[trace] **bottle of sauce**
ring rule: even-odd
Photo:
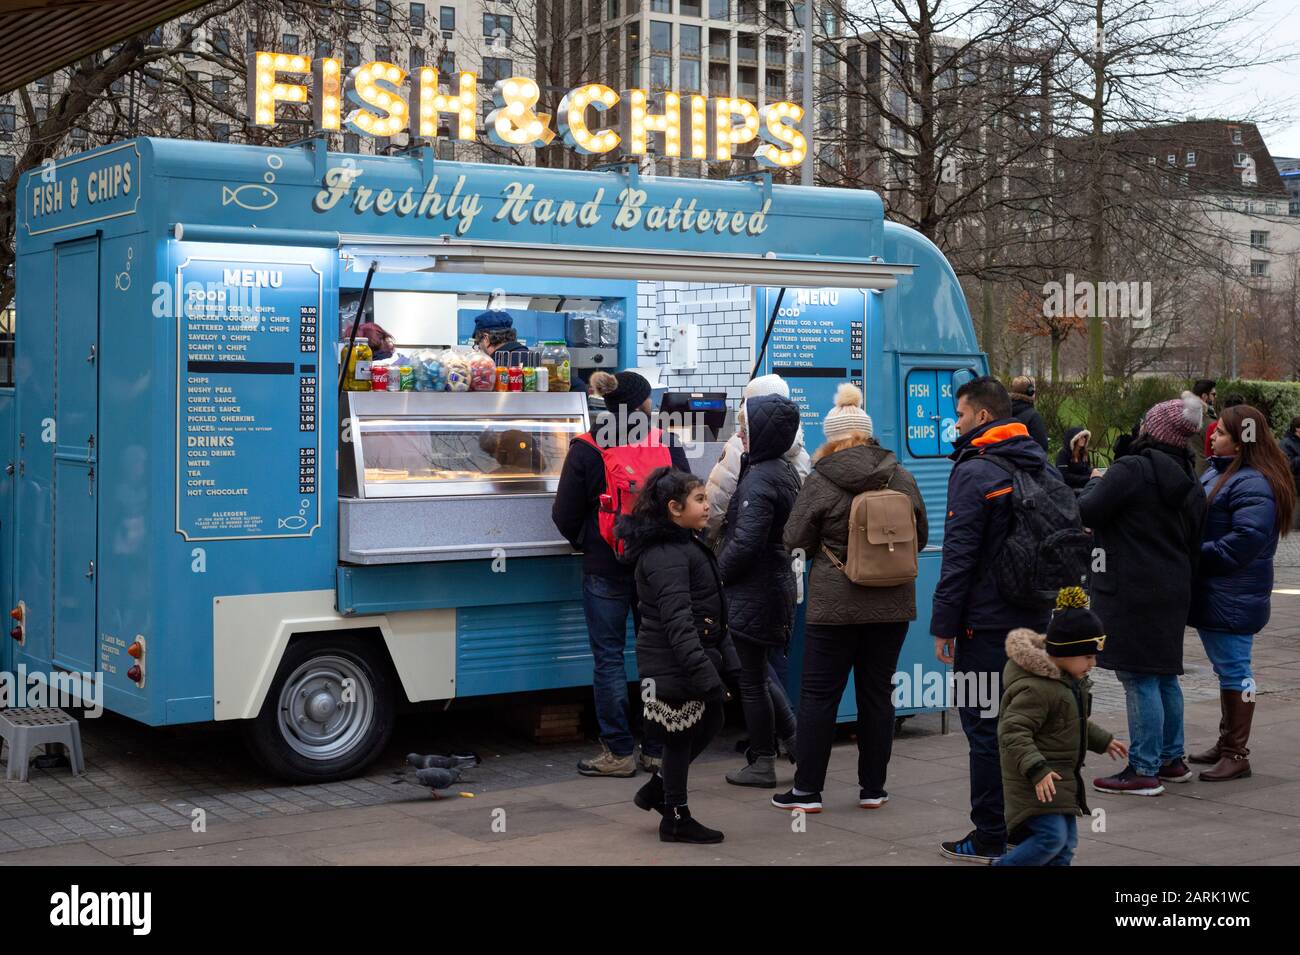
[[[372,387],[372,374],[373,352],[368,342],[364,339],[358,339],[354,341],[345,378],[344,389],[350,391],[370,391]]]

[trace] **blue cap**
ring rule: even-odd
[[[474,320],[474,335],[477,336],[483,333],[503,330],[513,328],[513,320],[507,311],[486,311],[476,316]]]

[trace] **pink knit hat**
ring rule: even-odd
[[[1188,438],[1199,431],[1202,425],[1203,407],[1201,400],[1190,392],[1184,391],[1179,399],[1171,399],[1154,405],[1145,416],[1140,430],[1142,434],[1149,435],[1158,442],[1176,446],[1185,444]]]

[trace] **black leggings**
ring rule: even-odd
[[[670,732],[658,723],[647,720],[645,724],[647,732],[663,742],[663,752],[660,772],[664,789],[664,804],[669,807],[687,805],[687,790],[689,767],[691,763],[708,745],[723,725],[724,714],[722,702],[706,702],[704,713],[699,720],[687,730]]]
[[[742,666],[739,675],[739,692],[750,739],[750,750],[754,755],[768,757],[777,753],[776,738],[785,739],[795,735],[796,719],[783,687],[774,681],[770,661],[778,652],[777,647],[756,643],[741,638],[733,641]]]

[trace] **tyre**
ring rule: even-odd
[[[286,650],[258,717],[245,725],[246,741],[255,759],[272,774],[291,782],[327,782],[356,776],[381,753],[391,737],[395,720],[397,680],[377,634],[369,638],[354,634],[328,633],[294,638]]]

